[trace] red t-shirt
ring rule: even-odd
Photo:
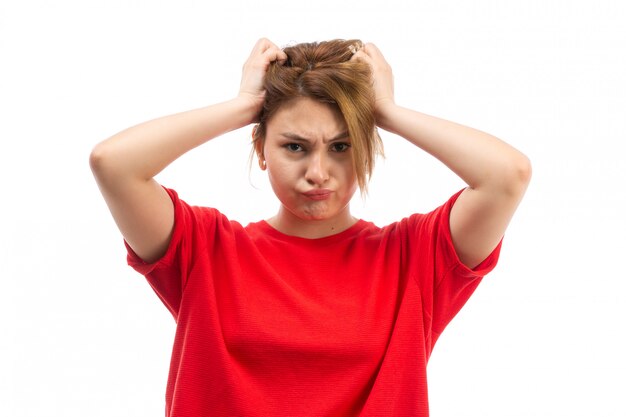
[[[373,416],[428,416],[426,365],[436,339],[474,291],[481,278],[496,265],[500,246],[473,271],[461,264],[453,248],[449,228],[449,212],[459,193],[432,213],[414,215],[382,228],[362,220],[341,233],[316,240],[283,235],[263,220],[245,227],[229,219],[215,209],[191,206],[179,199],[175,191],[167,189],[175,205],[175,224],[172,239],[165,255],[155,263],[146,264],[127,246],[129,264],[144,276],[175,318],[177,325],[166,392],[166,417],[249,416]]]

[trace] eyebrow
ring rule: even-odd
[[[301,136],[294,133],[289,132],[288,132],[281,133],[281,136],[294,141],[310,143],[313,142],[309,139]],[[349,131],[345,131],[328,140],[323,140],[324,143],[327,143],[342,139],[345,139],[349,137]]]

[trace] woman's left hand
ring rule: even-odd
[[[395,106],[394,93],[394,82],[392,68],[387,62],[379,49],[373,43],[368,43],[355,53],[352,59],[360,59],[369,64],[372,71],[373,83],[376,102],[375,107],[377,123],[378,125],[386,107]]]

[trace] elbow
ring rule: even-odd
[[[515,153],[506,158],[500,158],[500,160],[485,172],[483,179],[478,186],[472,186],[473,189],[478,189],[489,190],[490,193],[494,193],[511,197],[518,197],[524,194],[530,182],[532,175],[532,166],[529,158],[525,155],[516,151]]]
[[[520,195],[524,194],[529,184],[532,177],[532,165],[529,158],[525,155],[520,153],[509,161],[505,170],[506,174],[501,177],[505,180],[503,186],[507,191],[508,194]]]
[[[515,167],[515,176],[520,184],[521,183],[525,187],[527,187],[532,177],[532,165],[529,158],[525,154],[520,154],[520,156],[516,162]]]
[[[107,155],[107,146],[102,142],[94,147],[91,152],[89,156],[89,164],[93,174],[97,177],[101,175],[105,171],[108,164],[107,160],[111,159]]]
[[[153,178],[150,176],[139,175],[137,166],[142,162],[137,158],[133,157],[131,153],[116,140],[107,139],[94,146],[89,156],[89,164],[92,172],[98,183],[102,185],[113,185],[137,179],[146,181]]]
[[[107,183],[124,175],[122,167],[123,160],[120,157],[119,153],[116,153],[114,148],[108,141],[104,141],[97,144],[92,150],[89,156],[89,163],[92,173],[99,183]]]

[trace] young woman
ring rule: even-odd
[[[334,41],[296,45],[282,50],[267,39],[260,39],[244,66],[239,96],[230,101],[154,120],[125,130],[95,146],[89,161],[102,193],[127,244],[129,264],[142,273],[175,318],[177,326],[166,393],[166,416],[428,416],[426,365],[436,339],[473,292],[483,276],[495,266],[503,234],[528,185],[531,170],[528,159],[514,148],[486,133],[400,107],[394,101],[392,71],[376,46],[355,41]],[[224,133],[253,124],[254,149],[281,204],[275,217],[243,226],[212,208],[190,206],[153,177],[182,154]],[[376,127],[398,134],[444,163],[468,185],[429,214],[416,214],[381,228],[351,215],[349,202],[358,187],[364,192],[381,144]]]

